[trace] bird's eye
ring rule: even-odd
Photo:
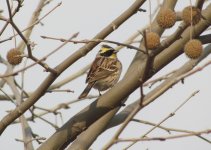
[[[100,52],[100,55],[103,56],[108,57],[112,55],[113,54],[113,50],[111,49],[107,49],[104,51]]]

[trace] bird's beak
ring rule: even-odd
[[[114,50],[113,54],[114,52],[115,54],[119,52],[118,50]]]

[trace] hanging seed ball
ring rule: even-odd
[[[191,6],[187,6],[189,7],[185,7],[183,10],[182,14],[182,18],[186,24],[190,25],[191,23]],[[200,9],[196,8],[197,7],[192,6],[192,23],[193,25],[197,24],[200,20],[201,18],[201,14]]]
[[[157,48],[160,44],[160,37],[157,33],[153,32],[147,32],[146,34],[147,48],[149,49],[153,49]]]
[[[185,44],[184,50],[185,54],[190,58],[193,59],[195,59],[201,56],[203,47],[202,48],[202,44],[201,41],[197,40],[198,39],[194,39],[189,41]]]
[[[12,65],[17,65],[21,63],[23,57],[20,55],[22,55],[21,51],[20,51],[16,49],[13,49],[9,50],[7,54],[7,58],[8,62]]]
[[[173,10],[169,9],[164,9],[162,10],[161,10],[157,17],[157,20],[156,20],[159,26],[163,28],[170,28],[175,24],[176,20],[176,14]]]

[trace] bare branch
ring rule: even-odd
[[[57,40],[63,42],[67,41],[68,42],[75,43],[73,44],[82,43],[87,43],[94,42],[98,43],[102,42],[115,44],[119,46],[121,45],[122,46],[126,47],[130,49],[132,49],[145,53],[145,51],[141,49],[131,45],[127,44],[114,41],[108,40],[97,39],[91,40],[68,40],[61,38],[57,38],[46,36],[40,36],[44,39],[46,39]]]
[[[171,136],[161,137],[157,137],[145,138],[147,137],[143,138],[139,138],[135,139],[136,138],[130,139],[118,139],[118,142],[125,142],[134,141],[132,142],[139,141],[158,141],[156,140],[161,141],[163,141],[173,139],[183,138],[185,137],[196,136],[204,134],[210,134],[211,132],[211,130],[209,129],[207,130],[205,130],[192,133],[188,133],[179,135]]]
[[[140,138],[144,138],[155,129],[171,117],[173,117],[177,111],[187,103],[190,99],[196,95],[199,91],[196,91],[194,92],[180,105],[172,112],[158,123],[152,128],[142,135]],[[136,142],[135,141],[128,146],[127,146],[126,150],[127,149],[135,144]]]
[[[14,72],[8,74],[2,75],[0,75],[0,78],[2,78],[16,75],[20,72],[27,70],[27,69],[32,67],[40,62],[41,62],[45,60],[50,56],[59,50],[68,43],[66,42],[63,43],[54,50],[45,56],[38,60],[36,61],[38,62],[32,63],[32,64],[18,70]],[[75,38],[80,33],[76,32],[78,33],[73,34],[70,38],[71,39]],[[58,73],[57,71],[56,74]]]

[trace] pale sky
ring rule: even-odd
[[[81,0],[63,0],[61,6],[59,7],[41,22],[45,25],[37,25],[34,30],[30,39],[37,44],[32,54],[40,58],[54,49],[62,43],[58,41],[45,40],[40,37],[42,35],[61,38],[69,38],[73,33],[80,32],[77,40],[90,39],[100,31],[114,19],[130,6],[135,1],[121,0],[108,0],[104,1],[94,0],[87,1]],[[157,123],[164,118],[191,95],[196,89],[201,91],[194,97],[171,118],[166,121],[163,125],[167,127],[197,131],[211,129],[210,109],[211,103],[210,99],[211,95],[209,83],[211,83],[210,75],[211,71],[211,65],[203,70],[186,79],[184,84],[179,83],[160,97],[154,102],[139,112],[135,118],[149,121]],[[199,150],[207,150],[211,149],[210,144],[196,137],[192,137],[166,141],[139,142],[129,149],[132,150],[165,150],[169,149],[173,150],[184,149]],[[53,93],[47,94],[40,99],[35,105],[47,108],[51,108],[60,103],[70,101],[76,99],[85,87],[85,74],[79,78],[64,86],[62,89],[69,89],[74,90],[74,93]],[[110,35],[106,39],[123,42],[132,34],[149,23],[149,12],[148,1],[141,7],[147,10],[146,14],[142,12],[137,13]],[[5,131],[0,138],[0,147],[4,147],[4,149],[14,149],[19,150],[23,149],[23,143],[15,141],[15,138],[22,139],[20,124],[9,126]],[[49,73],[43,72],[43,68],[38,65],[30,69],[25,74],[25,86],[26,91],[34,91]],[[39,0],[25,0],[24,5],[14,19],[20,29],[24,29],[26,27],[31,15]],[[79,44],[75,45],[70,43],[49,58],[46,62],[49,66],[53,67],[60,63],[62,60],[70,55],[84,44]],[[99,48],[98,45],[95,49],[75,63],[62,74],[56,81],[58,81],[71,74],[74,73],[87,64],[92,62]],[[132,122],[119,137],[124,138],[129,137],[134,138],[140,136],[151,128],[150,126]],[[36,119],[36,123],[30,122],[33,131],[41,136],[48,138],[56,131],[43,121]],[[155,75],[153,78],[159,77],[178,68],[190,59],[183,54]],[[65,122],[95,99],[73,104],[69,110],[61,110]],[[134,50],[124,48],[118,55],[119,58],[123,65],[122,77],[126,71],[135,53]],[[107,139],[111,138],[119,126],[108,130],[99,136],[91,148],[95,150],[101,149]],[[0,44],[0,55],[5,58],[7,51],[15,46],[13,40]],[[14,108],[14,105],[7,102],[1,102],[0,109],[0,118],[2,118],[8,113],[4,112]],[[41,17],[45,14],[62,0],[54,0],[42,10]],[[189,0],[179,0],[175,10],[180,12],[184,7],[189,5]],[[168,132],[156,128],[149,136],[168,136]],[[130,104],[140,96],[139,89],[129,97],[126,104]],[[113,146],[111,150],[118,150],[123,148],[129,143],[120,143]],[[4,39],[12,35],[12,28],[9,27],[0,39]],[[0,9],[4,9],[4,14],[8,14],[5,0],[0,0]],[[55,116],[51,114],[44,117],[55,123]],[[174,30],[169,29],[163,35],[170,35]],[[199,66],[211,59],[209,55],[205,60],[200,63]],[[155,0],[152,0],[152,11],[157,4]],[[0,63],[0,73],[2,74],[5,69]],[[151,89],[147,87],[143,89],[145,93],[149,92]],[[62,125],[61,119],[58,117],[58,126]],[[97,91],[91,90],[90,94],[97,94]],[[205,137],[211,140],[211,135],[205,135]],[[0,29],[4,23],[0,20]],[[17,78],[20,83],[20,74]],[[16,68],[22,68],[23,64]],[[6,90],[10,93],[8,86]],[[38,144],[34,143],[36,149]],[[28,65],[32,62],[28,60]],[[196,1],[192,0],[193,5]],[[26,116],[30,114],[27,111]],[[109,44],[114,47],[116,45]],[[21,40],[18,37],[17,41]],[[153,88],[159,84],[156,84]]]

